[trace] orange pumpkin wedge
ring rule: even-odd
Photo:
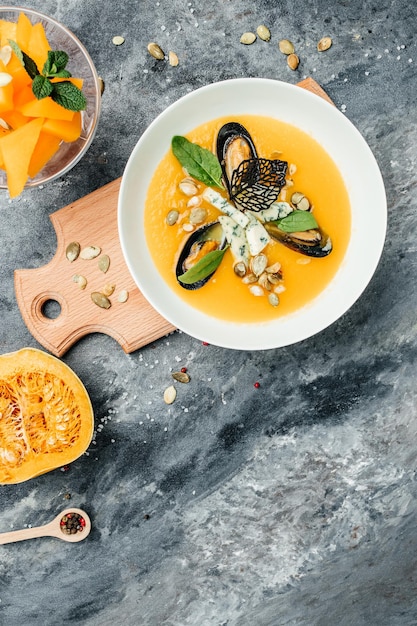
[[[44,132],[44,126],[43,126],[33,152],[31,158],[28,168],[28,175],[30,178],[34,178],[58,150],[61,142],[61,138]]]
[[[38,118],[31,121],[10,133],[3,135],[0,139],[0,148],[8,180],[9,196],[13,198],[20,194],[26,184],[28,176],[28,170],[31,157],[37,143],[43,122],[43,118]]]
[[[29,47],[29,43],[31,35],[32,29],[32,24],[28,17],[21,11],[17,22],[16,33],[16,37],[17,43],[20,49],[28,53]]]
[[[91,402],[84,385],[72,369],[59,359],[35,348],[25,348],[16,352],[0,355],[0,410],[2,417],[0,421],[0,484],[17,484],[73,462],[87,450],[92,438],[94,426],[94,416]]]
[[[68,121],[51,119],[51,118],[46,119],[43,126],[43,131],[59,138],[66,142],[71,142],[75,141],[80,137],[82,128],[81,112],[76,112],[74,115],[72,120]]]

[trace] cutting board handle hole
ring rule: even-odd
[[[58,318],[61,314],[61,306],[58,301],[54,299],[49,298],[43,302],[40,309],[41,315],[45,318],[49,320],[54,320]]]

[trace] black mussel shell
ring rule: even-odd
[[[255,211],[268,208],[277,198],[281,189],[284,185],[287,168],[287,162],[278,160],[259,158],[253,141],[247,130],[240,124],[236,122],[230,122],[221,127],[217,135],[216,150],[218,159],[221,165],[224,184],[228,192],[230,200],[240,209],[249,209]]]
[[[195,290],[204,286],[210,279],[213,276],[214,272],[205,278],[191,284],[182,283],[178,278],[187,271],[186,262],[194,250],[200,249],[207,244],[209,245],[208,253],[212,248],[208,242],[215,242],[216,246],[214,249],[223,249],[227,244],[221,225],[218,221],[205,224],[191,233],[184,246],[179,256],[176,267],[176,276],[179,284],[184,288],[190,290]]]
[[[274,223],[270,222],[263,225],[271,237],[293,250],[310,257],[321,258],[327,256],[332,250],[332,243],[330,237],[323,232],[320,228],[313,229],[306,231],[295,233],[287,233],[283,231]]]

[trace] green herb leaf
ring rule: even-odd
[[[51,93],[51,98],[58,104],[71,111],[80,111],[85,109],[87,102],[85,97],[81,90],[69,81],[63,81],[61,82],[53,83],[53,90]]]
[[[69,58],[67,53],[63,51],[55,51],[49,50],[47,59],[45,62],[42,72],[43,75],[47,77],[54,77],[60,72],[65,69]]]
[[[202,182],[207,186],[223,188],[221,180],[222,174],[220,163],[214,154],[208,150],[199,146],[199,145],[191,142],[186,138],[182,136],[173,136],[171,144],[173,153],[180,163],[187,171],[189,175]]]
[[[285,217],[273,222],[281,230],[288,233],[299,232],[308,230],[318,228],[318,224],[312,213],[308,211],[295,210]]]
[[[23,66],[24,66],[23,54],[20,48],[16,42],[12,40],[9,39],[8,42],[12,49],[15,54]]]
[[[223,250],[214,250],[208,253],[203,257],[192,267],[186,272],[178,277],[178,280],[185,284],[193,284],[211,275],[219,266],[228,247],[227,245]]]
[[[37,75],[33,80],[32,85],[32,91],[37,99],[42,99],[50,95],[53,89],[53,87],[49,79],[41,75]]]
[[[25,52],[21,50],[16,42],[12,40],[8,40],[9,44],[14,52],[29,75],[31,79],[40,74],[36,64]]]
[[[55,78],[69,78],[73,75],[67,70],[61,70],[55,74],[54,77]]]

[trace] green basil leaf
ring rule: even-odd
[[[63,81],[61,82],[53,83],[53,89],[51,93],[51,98],[58,104],[71,111],[80,111],[85,109],[87,102],[85,97],[81,90],[69,81]]]
[[[53,87],[49,79],[41,75],[38,75],[34,77],[32,84],[32,91],[36,98],[40,100],[50,95],[53,89]]]
[[[312,213],[308,211],[294,210],[289,215],[274,222],[278,228],[287,233],[299,232],[308,230],[318,228],[318,224]]]
[[[174,155],[191,176],[208,186],[223,188],[221,180],[222,174],[220,163],[214,154],[208,150],[199,146],[199,145],[191,142],[186,138],[182,136],[173,136],[171,144],[172,150]]]
[[[185,284],[193,284],[209,276],[217,269],[221,262],[228,246],[221,250],[214,250],[208,253],[197,262],[196,264],[183,274],[178,277],[179,281]]]

